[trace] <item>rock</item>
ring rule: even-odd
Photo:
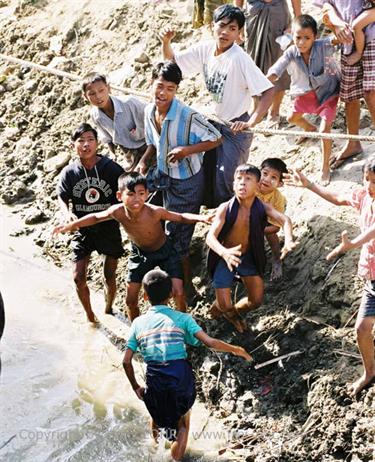
[[[34,192],[28,188],[22,181],[17,180],[12,183],[11,188],[8,188],[6,192],[2,194],[2,198],[5,204],[9,205],[19,201],[25,202],[33,199],[35,196]]]
[[[8,139],[13,140],[16,138],[19,133],[19,128],[15,127],[6,127],[2,134],[2,136],[4,139]]]
[[[25,156],[29,155],[31,149],[32,143],[33,145],[32,141],[29,137],[25,137],[20,139],[16,142],[14,153],[16,157]]]
[[[63,36],[61,35],[55,35],[50,38],[49,49],[49,50],[58,55],[60,55],[62,51],[63,45]]]
[[[44,212],[37,208],[33,209],[32,209],[30,213],[29,212],[25,219],[25,224],[30,225],[32,225],[45,222],[49,219]]]
[[[43,170],[47,173],[60,170],[69,163],[71,157],[69,153],[62,153],[45,160],[43,166]]]
[[[37,89],[38,83],[36,80],[28,80],[24,85],[24,87],[23,87],[26,91],[33,92]]]
[[[142,52],[141,54],[134,59],[134,61],[139,63],[144,64],[148,63],[151,60],[145,52]]]

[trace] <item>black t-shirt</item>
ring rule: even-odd
[[[87,169],[78,161],[73,162],[64,168],[60,175],[57,190],[59,197],[66,203],[71,202],[73,207],[73,213],[79,218],[91,213],[100,212],[105,210],[117,203],[116,193],[118,189],[117,181],[119,176],[124,172],[123,168],[118,164],[107,157],[98,155],[99,160],[92,169]],[[112,226],[118,227],[118,223],[112,219],[111,221],[100,223],[94,227],[103,227]]]

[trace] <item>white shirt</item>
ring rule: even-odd
[[[250,110],[251,96],[259,95],[273,86],[272,84],[255,64],[251,57],[240,47],[236,44],[222,54],[215,57],[216,43],[213,39],[205,42],[201,42],[181,52],[175,53],[175,60],[183,74],[189,74],[202,73],[208,90],[214,101],[213,111],[217,117],[228,121],[238,117]]]

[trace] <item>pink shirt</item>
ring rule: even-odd
[[[373,200],[364,188],[355,189],[349,199],[350,205],[355,208],[360,212],[360,224],[361,232],[363,232],[375,224],[375,203],[374,206],[374,210],[372,210]],[[375,239],[373,239],[362,246],[358,267],[358,275],[369,280],[375,280]]]

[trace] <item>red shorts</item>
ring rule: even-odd
[[[333,122],[336,116],[336,112],[339,96],[337,95],[331,97],[327,99],[324,103],[320,105],[316,95],[315,91],[311,91],[303,95],[295,98],[294,103],[293,112],[305,114],[314,114],[318,115],[323,119],[324,119],[328,122]]]

